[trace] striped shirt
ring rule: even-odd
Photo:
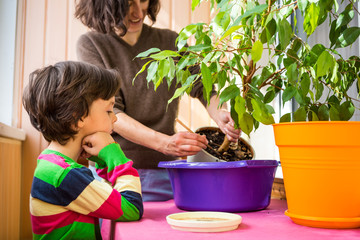
[[[103,148],[99,153],[98,157],[91,158],[96,164],[97,174],[108,182],[102,182],[95,180],[90,170],[74,161],[70,158],[56,151],[47,149],[42,152],[38,158],[33,180],[30,199],[30,209],[33,235],[33,239],[101,239],[98,218],[110,219],[118,221],[135,221],[141,219],[143,212],[143,207],[141,195],[141,187],[138,172],[132,166],[133,162],[126,157],[118,144],[114,143]]]

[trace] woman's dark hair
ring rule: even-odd
[[[47,141],[56,141],[63,145],[71,138],[73,138],[77,133],[76,127],[79,120],[89,114],[89,109],[94,100],[101,99],[108,100],[118,92],[120,87],[120,75],[114,70],[107,70],[88,63],[81,62],[65,61],[35,71],[30,74],[29,82],[23,93],[23,104],[25,109],[29,115],[31,123],[37,130],[41,132]]]
[[[123,21],[127,14],[129,10],[129,0],[75,0],[76,4],[75,11],[75,17],[79,19],[85,25],[91,29],[106,34],[114,32],[116,28],[121,30],[121,36],[126,35],[127,29]],[[149,5],[147,15],[154,24],[156,21],[156,17],[160,9],[160,4],[159,0],[149,0]]]

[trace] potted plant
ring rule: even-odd
[[[151,49],[137,56],[149,59],[140,72],[147,70],[148,81],[153,82],[155,88],[164,81],[171,82],[176,81],[179,87],[170,101],[190,91],[195,81],[202,81],[204,88],[204,97],[209,100],[211,88],[215,85],[221,103],[230,101],[231,115],[237,126],[248,135],[262,124],[274,124],[275,140],[279,148],[289,209],[287,213],[294,222],[314,227],[347,228],[360,227],[360,192],[357,187],[360,183],[359,173],[360,167],[359,154],[360,146],[354,138],[354,132],[360,130],[360,122],[348,122],[355,112],[355,104],[359,101],[348,94],[351,86],[359,88],[359,76],[360,60],[358,56],[345,58],[337,50],[351,45],[359,38],[360,27],[350,27],[351,20],[359,13],[354,2],[350,0],[344,10],[340,11],[336,0],[321,0],[317,1],[303,0],[294,1],[286,0],[261,2],[256,0],[211,0],[211,7],[214,11],[214,16],[210,24],[200,23],[191,24],[182,29],[176,43],[179,51]],[[302,24],[307,37],[311,36],[321,24],[328,21],[330,28],[329,45],[317,44],[309,47],[305,39],[298,37],[297,28],[289,23],[289,19],[297,20],[300,15],[303,19]],[[280,93],[283,104],[291,100],[296,102],[298,107],[295,112],[284,114],[276,125],[273,115],[275,111],[269,103]],[[199,67],[199,72],[192,75],[188,69],[194,66]],[[202,1],[192,0],[192,7],[194,8]],[[194,44],[187,45],[190,37],[194,37]],[[339,146],[345,146],[344,150],[340,150]],[[326,137],[314,140],[317,136]],[[318,153],[314,160],[310,158]],[[308,150],[303,146],[310,145]],[[340,191],[335,187],[344,188]],[[281,132],[286,135],[278,136]]]

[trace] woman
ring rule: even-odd
[[[157,162],[173,160],[177,157],[193,155],[206,147],[207,141],[205,136],[186,132],[175,133],[175,120],[177,116],[179,99],[174,100],[169,106],[167,102],[172,96],[176,89],[175,83],[169,87],[166,83],[160,85],[155,92],[153,86],[147,83],[145,73],[140,74],[133,83],[133,78],[147,61],[135,57],[140,53],[154,47],[164,50],[176,50],[175,43],[178,34],[168,29],[158,29],[144,24],[144,20],[147,15],[154,23],[160,7],[159,0],[110,0],[106,1],[100,0],[78,0],[75,15],[88,27],[93,30],[81,36],[77,45],[77,52],[80,60],[88,62],[110,69],[116,68],[122,77],[121,88],[116,98],[115,111],[118,120],[115,124],[114,133],[114,138],[120,145],[127,156],[134,161],[134,166],[139,172],[142,185],[143,201],[158,201],[172,199],[172,192],[170,182],[166,170],[157,168]],[[240,130],[233,127],[233,122],[228,111],[218,108],[218,99],[213,91],[209,106],[203,98],[202,84],[198,83],[191,92],[191,96],[199,99],[206,108],[209,114],[231,141],[235,141],[239,138]]]

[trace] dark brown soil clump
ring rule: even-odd
[[[231,142],[228,150],[220,154],[215,153],[215,151],[209,148],[204,149],[209,153],[215,157],[228,162],[231,161],[252,160],[253,156],[253,150],[249,144],[243,139],[242,138],[238,140],[238,144]],[[206,139],[207,138],[209,143],[208,143],[212,148],[217,150],[220,147],[224,140],[225,135],[220,131],[220,129],[213,128],[210,128],[206,129],[201,129],[196,132],[202,135],[206,135]]]

